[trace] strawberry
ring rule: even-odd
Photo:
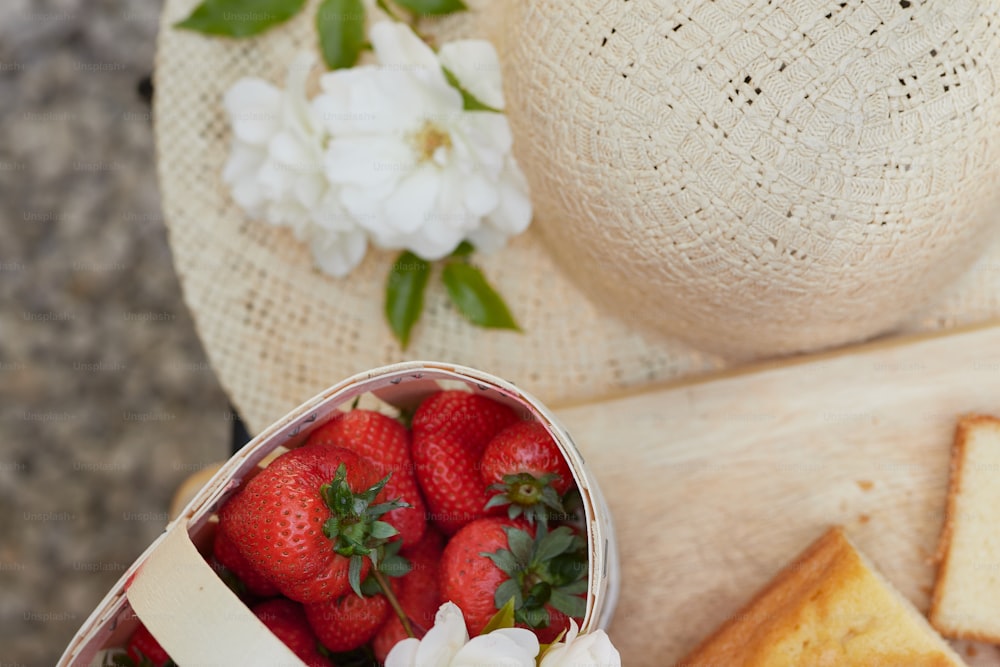
[[[213,555],[219,564],[231,572],[243,586],[246,592],[261,598],[276,597],[279,593],[277,587],[268,579],[254,568],[243,556],[224,531],[218,530],[213,545]]]
[[[549,531],[543,523],[533,525],[504,518],[490,517],[472,522],[460,530],[446,546],[441,563],[442,596],[463,610],[470,636],[477,636],[500,608],[513,597],[516,626],[532,629],[542,643],[549,643],[568,626],[568,616],[580,622],[585,612],[585,594],[588,587],[585,542],[568,527],[562,526]]]
[[[440,434],[447,434],[468,442],[473,446],[482,447],[501,430],[518,420],[517,415],[510,407],[481,395],[459,390],[439,392],[424,400],[414,415],[411,425],[415,436],[419,434],[425,436]]]
[[[320,652],[317,638],[309,624],[302,606],[288,599],[279,598],[261,602],[250,609],[277,638],[281,640],[298,657],[309,667],[332,667],[331,661]]]
[[[354,650],[368,643],[374,636],[390,612],[389,605],[384,595],[358,596],[352,590],[345,594],[329,601],[305,605],[305,613],[310,625],[324,646],[332,652],[342,652]]]
[[[434,395],[424,401],[415,412],[412,421],[413,442],[412,446],[417,478],[423,491],[432,518],[438,527],[447,534],[453,534],[470,521],[487,515],[485,507],[490,498],[487,486],[478,470],[479,461],[489,441],[500,431],[518,420],[516,413],[510,408],[477,394],[459,391],[445,391]]]
[[[351,450],[372,462],[382,476],[392,475],[385,489],[390,498],[400,498],[412,507],[394,510],[386,514],[383,520],[397,528],[404,545],[413,545],[419,542],[426,528],[426,508],[416,480],[411,456],[410,433],[399,421],[377,412],[361,409],[356,409],[337,417],[320,428],[310,436],[307,444],[314,444],[341,447]]]
[[[512,519],[522,515],[530,522],[547,521],[550,511],[565,513],[560,499],[574,483],[568,463],[550,434],[540,423],[523,421],[507,427],[491,440],[484,451],[480,464],[480,471],[484,481],[493,495],[485,508],[508,505],[508,516]]]
[[[134,667],[176,667],[176,665],[146,627],[140,624],[130,638],[126,650],[127,656]]]
[[[443,600],[440,593],[439,576],[440,563],[443,550],[442,537],[434,529],[429,529],[419,544],[400,553],[411,562],[411,570],[400,579],[395,581],[394,587],[400,604],[410,621],[415,634],[420,637],[434,625],[435,615]],[[387,620],[378,631],[373,644],[376,659],[383,663],[390,650],[400,641],[408,636],[399,618],[394,614],[390,613]]]
[[[355,453],[342,448],[322,446],[305,446],[285,453],[249,481],[243,489],[221,508],[219,530],[229,538],[252,567],[274,583],[283,594],[299,602],[320,602],[344,594],[351,587],[360,593],[360,584],[370,568],[370,559],[398,531],[378,519],[381,515],[403,505],[397,501],[372,503],[384,495],[385,477],[380,481],[373,465]]]

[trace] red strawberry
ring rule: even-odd
[[[409,619],[418,638],[433,626],[436,613],[443,600],[440,593],[440,563],[443,550],[443,539],[434,529],[429,529],[420,543],[411,549],[402,551],[402,555],[411,562],[411,570],[400,579],[394,581],[394,589],[401,606]],[[390,613],[386,621],[376,635],[373,646],[377,661],[384,663],[386,657],[394,645],[408,636],[400,620],[394,613]]]
[[[309,624],[302,606],[290,600],[284,599],[273,599],[255,605],[251,610],[268,628],[280,640],[297,656],[310,667],[331,667],[331,661],[319,652],[317,638]]]
[[[357,589],[370,568],[369,554],[397,532],[379,519],[380,513],[399,506],[395,503],[370,504],[384,495],[378,473],[372,464],[353,452],[340,448],[321,446],[305,446],[282,455],[249,481],[243,490],[220,509],[220,528],[254,568],[275,584],[284,595],[300,602],[320,602],[343,594],[353,587]]]
[[[176,667],[176,665],[161,646],[144,625],[140,624],[130,638],[126,649],[127,655],[136,667]]]
[[[312,434],[307,443],[341,447],[351,450],[372,462],[379,471],[380,476],[392,475],[386,487],[388,497],[401,499],[413,507],[390,511],[382,519],[397,528],[404,545],[412,545],[419,542],[426,527],[426,509],[414,473],[410,444],[410,433],[400,422],[385,415],[370,410],[356,409],[337,417]]]
[[[342,652],[356,649],[368,643],[374,636],[390,612],[388,603],[384,595],[380,594],[364,598],[350,591],[330,601],[305,605],[305,613],[312,628],[324,646],[334,652]]]
[[[459,391],[446,391],[434,395],[424,401],[416,411],[412,420],[413,442],[413,455],[417,476],[433,520],[446,534],[453,534],[470,521],[486,516],[485,506],[489,500],[489,491],[478,470],[479,461],[489,441],[500,431],[518,420],[516,413],[510,408],[477,394]]]
[[[560,499],[573,485],[573,478],[568,464],[551,435],[540,423],[524,421],[509,426],[494,437],[484,451],[480,465],[481,474],[493,495],[486,508],[508,505],[508,517],[513,518],[523,515],[532,523],[536,520],[547,521],[550,511],[565,512]]]
[[[477,636],[501,607],[512,597],[515,602],[515,618],[517,626],[531,628],[543,643],[551,642],[568,624],[567,616],[580,622],[585,611],[585,598],[581,597],[588,589],[585,542],[564,525],[549,532],[544,524],[533,526],[504,518],[491,517],[472,522],[459,531],[446,546],[441,565],[442,596],[462,609],[470,636]]]
[[[453,436],[483,448],[494,435],[507,426],[517,421],[518,417],[510,407],[481,395],[459,390],[439,392],[424,400],[414,415],[411,425],[415,436],[419,434],[425,436],[444,434]]]
[[[218,563],[231,572],[241,582],[248,593],[261,598],[273,597],[279,594],[277,587],[251,565],[223,531],[219,530],[216,534],[213,546],[213,554]]]

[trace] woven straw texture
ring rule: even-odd
[[[520,160],[532,184],[538,224],[560,263],[588,293],[622,317],[728,355],[783,354],[857,340],[895,327],[964,272],[996,229],[1000,174],[1000,3],[995,0],[695,0],[679,1],[536,0],[514,3],[507,17],[504,66]]]
[[[360,371],[404,359],[437,358],[480,368],[520,384],[552,406],[592,399],[630,388],[724,367],[722,359],[675,340],[639,331],[642,307],[619,310],[625,317],[611,317],[588,299],[554,259],[539,231],[556,247],[580,248],[573,236],[607,219],[589,243],[612,243],[652,274],[679,279],[668,290],[644,288],[647,308],[684,288],[672,264],[645,251],[620,223],[625,212],[647,220],[672,213],[677,205],[655,193],[673,188],[665,170],[654,170],[653,146],[665,154],[667,143],[637,143],[614,159],[629,165],[625,170],[594,167],[603,151],[625,150],[627,141],[606,149],[603,137],[614,125],[613,106],[596,102],[611,91],[623,96],[633,128],[647,122],[654,137],[670,125],[661,110],[639,119],[640,88],[620,89],[621,74],[588,84],[570,110],[549,91],[571,89],[573,67],[599,75],[581,54],[601,48],[593,28],[600,15],[619,16],[619,5],[601,1],[602,12],[566,9],[552,10],[556,3],[535,3],[540,14],[533,18],[517,13],[515,3],[478,0],[471,14],[435,22],[432,29],[441,36],[492,36],[535,73],[533,82],[507,67],[507,98],[525,106],[512,114],[517,127],[515,152],[530,164],[535,197],[543,213],[533,229],[496,256],[480,259],[484,271],[511,304],[525,334],[484,332],[465,323],[450,307],[440,285],[432,282],[425,313],[405,354],[392,339],[382,318],[382,289],[393,254],[372,252],[349,278],[336,280],[313,270],[309,253],[289,232],[247,219],[229,198],[220,177],[231,140],[221,102],[224,91],[241,76],[255,75],[282,84],[286,65],[298,50],[316,48],[312,19],[318,1],[312,0],[300,17],[256,39],[240,41],[209,38],[169,27],[189,13],[197,0],[167,0],[164,10],[157,55],[155,125],[163,205],[178,273],[208,355],[229,395],[255,432],[329,384]],[[948,254],[950,240],[981,236],[981,223],[967,223],[972,205],[967,169],[995,189],[991,165],[982,163],[995,147],[985,136],[948,134],[947,149],[958,140],[973,151],[968,159],[947,161],[949,195],[934,183],[935,199],[920,199],[937,222],[944,207],[955,226],[934,235],[923,222],[910,229],[894,218],[891,238],[921,247],[921,256]],[[979,263],[945,301],[909,321],[907,330],[933,329],[995,317],[1000,311],[1000,248]],[[684,259],[692,266],[733,276],[732,250],[721,250],[721,228],[697,239],[712,251]],[[626,22],[608,21],[606,58],[614,52],[617,33],[637,34],[645,13],[661,4],[635,0],[621,6],[643,8]],[[593,249],[581,256],[593,274],[607,276],[588,288],[600,294],[603,283],[623,280],[608,256]],[[986,101],[992,82],[973,75],[996,55],[982,49],[960,89]],[[738,314],[759,299],[763,308],[773,301],[773,292],[743,281]],[[996,122],[995,106],[962,114],[962,122]],[[564,143],[552,149],[553,176],[542,173],[540,148],[557,139]],[[834,277],[824,268],[823,279],[796,274],[795,290],[828,283]],[[705,305],[726,306],[728,284],[722,280],[720,293],[703,293]],[[505,39],[524,20],[539,21],[540,32]],[[869,241],[881,261],[893,259],[884,238]],[[749,247],[766,223],[739,233],[741,247]],[[708,182],[721,180],[742,168],[737,160],[722,174],[714,164]],[[635,62],[651,72],[664,55],[652,52]],[[594,183],[600,200],[595,208],[582,207],[580,199],[594,204],[594,194],[581,190],[583,183]],[[663,229],[679,234],[697,218],[689,216]],[[650,29],[667,25],[674,13],[655,13]],[[956,253],[946,273],[954,274],[969,253]],[[527,62],[528,53],[559,53],[555,59]],[[794,213],[803,217],[813,200],[798,203]],[[884,273],[898,280],[907,277],[895,268]],[[782,248],[794,249],[776,227]],[[909,298],[910,292],[894,290],[893,299]],[[693,254],[693,241],[676,242]],[[550,189],[572,185],[572,195]],[[690,278],[703,287],[706,281],[692,272]],[[932,169],[914,157],[915,169]],[[674,142],[690,156],[693,146]],[[891,6],[866,3],[892,14]],[[853,263],[849,253],[841,253],[843,264]],[[720,11],[725,2],[705,3]]]

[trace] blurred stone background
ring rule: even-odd
[[[150,109],[137,87],[152,70],[160,0],[3,0],[0,4],[0,505],[0,665],[52,666],[75,631],[124,570],[164,528],[168,502],[178,484],[193,471],[227,456],[231,429],[227,402],[203,354],[174,273],[158,201]]]

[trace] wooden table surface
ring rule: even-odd
[[[1000,327],[993,326],[929,338],[878,345],[792,364],[779,364],[718,379],[681,385],[557,411],[599,480],[614,515],[622,564],[622,593],[611,633],[628,667],[671,665],[745,602],[788,561],[832,524],[840,524],[894,585],[925,611],[934,576],[933,556],[942,522],[951,442],[957,416],[968,412],[1000,413]],[[958,647],[973,665],[1000,665],[1000,648],[962,644]]]

